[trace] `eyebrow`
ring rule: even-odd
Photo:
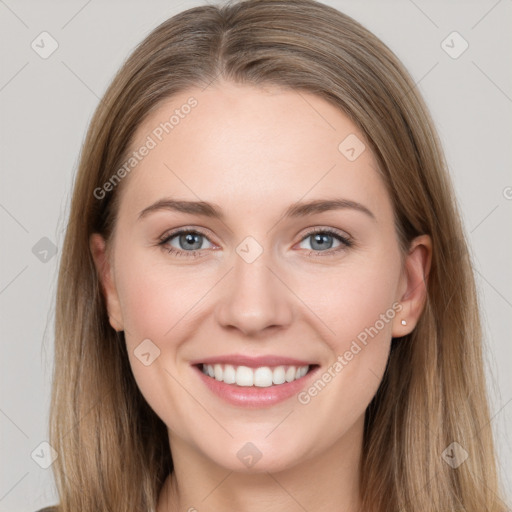
[[[359,211],[370,217],[374,222],[376,218],[372,211],[362,204],[351,200],[340,198],[333,199],[320,199],[307,202],[298,202],[290,205],[284,213],[282,218],[295,218],[324,212],[333,210],[348,209]],[[224,220],[224,215],[220,207],[215,204],[202,201],[196,201],[180,200],[169,198],[163,198],[142,210],[139,214],[138,219],[139,220],[154,212],[166,210],[198,215]]]

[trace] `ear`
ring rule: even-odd
[[[407,335],[414,329],[423,310],[427,296],[427,289],[428,275],[430,271],[432,254],[432,244],[430,236],[426,235],[422,235],[417,237],[411,242],[410,247],[405,259],[402,275],[400,279],[398,300],[403,308],[394,318],[392,336],[395,337],[401,337]],[[406,321],[406,325],[402,325],[402,321]]]
[[[122,316],[119,298],[115,284],[113,268],[110,259],[105,239],[99,233],[93,233],[90,237],[89,242],[90,250],[94,261],[98,276],[106,302],[110,325],[117,331],[122,331],[123,327]]]

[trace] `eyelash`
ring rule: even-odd
[[[316,234],[326,234],[333,237],[342,243],[339,247],[322,251],[309,250],[308,256],[318,257],[333,256],[342,251],[353,246],[354,244],[353,240],[333,229],[315,228],[314,229],[305,234],[300,241],[301,242]],[[169,254],[180,257],[190,257],[194,258],[201,257],[201,253],[202,249],[191,251],[182,251],[170,246],[164,247],[169,242],[169,241],[177,236],[184,234],[193,234],[202,236],[208,238],[207,234],[195,229],[185,229],[181,229],[167,234],[160,238],[158,245],[163,247]]]

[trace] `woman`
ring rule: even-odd
[[[125,63],[99,105],[84,144],[60,268],[56,318],[55,370],[51,412],[51,443],[60,455],[53,465],[60,496],[59,512],[216,510],[501,511],[483,372],[480,329],[474,281],[465,239],[442,151],[426,108],[406,70],[386,46],[355,21],[329,7],[310,0],[253,0],[191,9],[169,19],[147,37]]]

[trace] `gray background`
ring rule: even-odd
[[[195,1],[30,1],[0,0],[0,46],[2,64],[0,77],[1,149],[0,224],[1,228],[0,317],[2,337],[0,407],[1,458],[0,469],[0,511],[33,512],[41,506],[57,502],[50,469],[41,468],[30,455],[48,450],[38,445],[46,439],[53,349],[53,306],[58,262],[70,197],[70,189],[86,127],[99,100],[120,64],[153,27],[177,12],[205,2]],[[493,428],[496,434],[501,470],[510,497],[512,474],[512,380],[510,366],[512,359],[512,244],[511,240],[512,178],[510,167],[512,159],[512,67],[510,63],[512,0],[428,2],[424,0],[364,1],[329,0],[329,4],[356,18],[388,44],[410,70],[431,110],[442,138],[471,244],[482,307]],[[44,60],[30,45],[45,30],[58,42],[58,49]],[[445,38],[456,30],[470,46],[455,59],[465,44],[458,36]],[[45,51],[51,48],[49,39],[45,39]]]

